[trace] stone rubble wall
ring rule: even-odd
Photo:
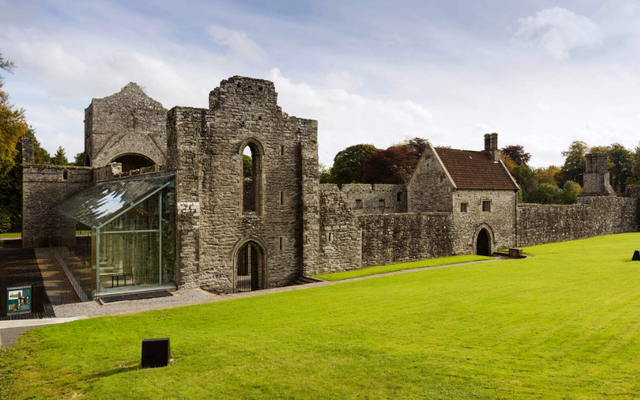
[[[93,172],[91,168],[87,167],[43,165],[33,165],[23,165],[22,197],[23,195],[22,228],[23,247],[45,247],[51,244],[71,245],[75,244],[75,234],[76,226],[74,222],[67,218],[61,216],[53,210],[55,206],[67,198],[90,186],[93,180]]]
[[[335,185],[328,185],[322,184],[320,188],[320,256],[316,267],[311,271],[311,275],[352,270],[361,268],[362,244],[362,239],[356,216],[347,200],[347,196]]]
[[[382,265],[448,256],[453,254],[453,225],[450,213],[416,213],[408,214],[362,215],[357,217],[359,226],[362,231],[362,267]]]
[[[369,214],[376,214],[399,213],[407,212],[407,191],[405,185],[377,184],[344,184],[340,190],[344,193],[348,204],[356,215]]]
[[[407,208],[408,212],[452,212],[452,203],[451,199],[454,192],[454,188],[452,182],[448,176],[441,163],[434,148],[429,144],[423,153],[413,174],[407,185],[408,195],[408,204]]]
[[[566,205],[519,204],[517,214],[517,246],[526,246],[579,239],[597,236],[638,231],[638,198],[631,197],[585,196],[579,198],[580,204]]]

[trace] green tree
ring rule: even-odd
[[[566,181],[578,182],[582,187],[582,175],[585,172],[587,145],[584,141],[573,141],[567,151],[562,151],[562,154],[565,160],[560,173],[556,175],[558,187],[563,187]]]
[[[252,176],[252,160],[251,156],[244,154],[243,155],[243,178],[251,178]]]
[[[576,204],[578,195],[583,191],[580,185],[574,182],[567,181],[563,187],[562,194],[562,203],[567,204]]]
[[[331,170],[325,165],[321,163],[319,163],[319,181],[321,184],[326,183],[330,183],[331,179]]]
[[[533,203],[548,204],[563,204],[562,192],[556,185],[552,185],[544,183],[539,185],[538,185],[534,191],[531,195],[531,199]]]
[[[357,145],[351,146],[341,151],[335,156],[333,165],[331,169],[331,183],[339,184],[339,185],[351,183],[363,183],[363,167],[369,155],[377,150],[374,145],[366,144],[359,144]]]
[[[608,152],[612,185],[615,190],[620,193],[624,193],[627,179],[633,175],[634,159],[634,154],[620,143],[613,143],[609,148],[609,152]]]
[[[16,144],[23,135],[27,132],[29,128],[27,124],[23,109],[15,109],[13,104],[9,101],[10,97],[3,89],[4,83],[4,77],[0,74],[0,172],[10,169],[14,164],[14,160]],[[12,73],[14,66],[13,62],[4,59],[0,51],[0,70]]]
[[[81,152],[76,154],[75,159],[73,165],[76,166],[84,166],[84,152]]]
[[[64,150],[62,146],[59,146],[58,150],[56,152],[52,158],[51,156],[51,164],[54,165],[69,165],[69,162],[66,156],[65,150]]]

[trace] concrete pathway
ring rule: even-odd
[[[438,269],[500,261],[509,258],[505,257],[497,257],[493,260],[488,260],[405,270],[338,281],[324,281],[308,284],[275,288],[256,291],[223,295],[215,295],[201,290],[181,291],[186,300],[193,297],[199,297],[197,301],[172,303],[167,304],[165,298],[145,300],[139,300],[99,306],[96,302],[85,302],[55,307],[56,311],[73,307],[74,312],[65,314],[76,314],[72,317],[35,320],[0,321],[0,335],[3,347],[5,347],[4,330],[11,329],[15,331],[6,334],[8,339],[18,331],[18,335],[31,328],[40,326],[102,316],[131,314],[149,311],[175,308],[193,305],[218,302],[265,295],[324,287],[384,277]],[[199,296],[192,292],[200,292],[204,296]],[[20,333],[16,328],[25,328]]]

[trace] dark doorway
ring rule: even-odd
[[[124,173],[145,167],[153,166],[154,162],[148,158],[144,156],[137,154],[126,154],[128,155],[123,155],[116,158],[111,162],[122,163],[122,172]]]
[[[489,234],[486,229],[483,228],[479,233],[477,239],[477,255],[490,256],[491,248],[490,238]]]
[[[264,252],[260,246],[254,242],[249,242],[240,247],[236,258],[237,262],[236,271],[236,279],[235,292],[244,292],[263,289],[265,288],[265,269]]]

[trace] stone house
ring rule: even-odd
[[[401,185],[319,185],[317,121],[290,116],[279,108],[273,82],[237,76],[225,80],[209,94],[209,108],[174,107],[168,111],[133,83],[105,99],[93,99],[85,114],[85,167],[34,165],[30,139],[23,139],[23,246],[50,246],[82,299],[161,288],[201,288],[222,294],[288,285],[304,276],[456,254],[491,253],[500,248],[611,233],[637,230],[637,196],[622,198],[607,196],[586,196],[579,205],[560,208],[517,205],[517,186],[500,160],[496,134],[485,135],[484,151],[457,150],[428,146],[408,183]],[[251,155],[251,178],[243,178],[243,155]],[[600,164],[584,182],[604,182]],[[562,226],[547,221],[559,212],[564,216]],[[91,236],[75,236],[78,229],[91,230]]]

